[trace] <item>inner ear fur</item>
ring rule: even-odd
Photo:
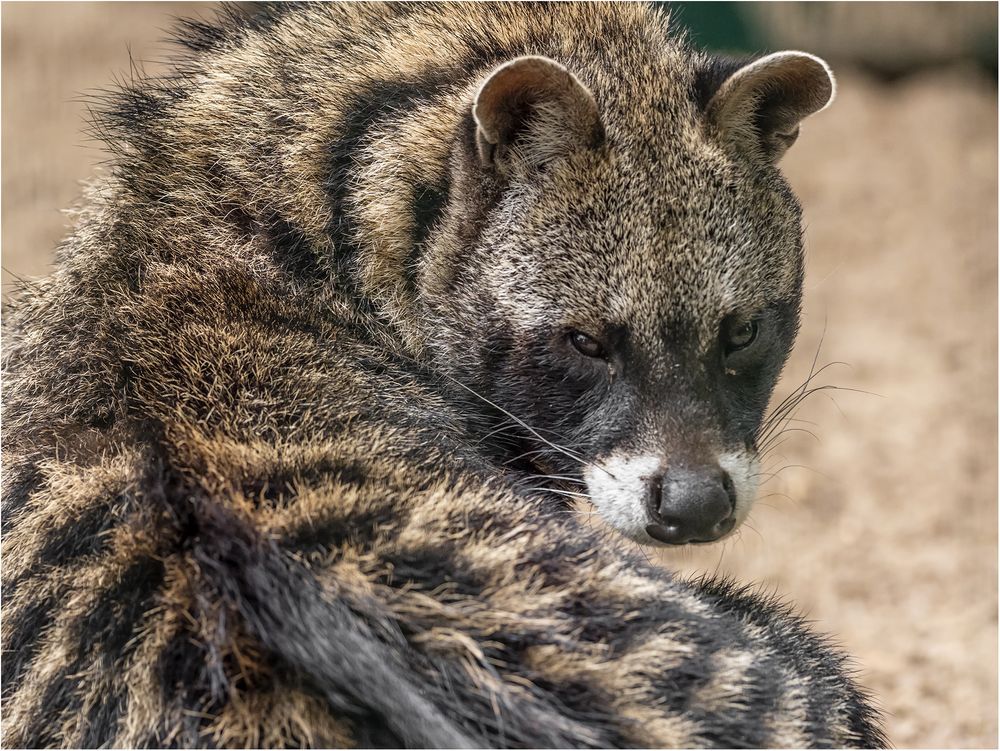
[[[476,94],[472,109],[476,130],[476,145],[481,165],[504,171],[508,169],[519,159],[530,167],[537,167],[577,149],[597,147],[603,141],[604,131],[597,105],[591,92],[564,66],[549,58],[538,56],[525,56],[511,60],[493,71]]]
[[[829,67],[822,59],[804,52],[786,51],[768,55],[738,68],[723,81],[707,105],[706,114],[725,142],[743,155],[770,163],[776,163],[797,138],[801,120],[829,106],[835,95],[835,79]]]

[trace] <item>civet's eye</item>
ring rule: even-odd
[[[568,334],[568,338],[573,347],[584,356],[592,358],[603,358],[605,355],[605,350],[602,344],[588,335],[578,331],[573,331]]]
[[[752,320],[738,321],[724,327],[723,341],[727,355],[728,354],[745,349],[751,345],[756,339],[758,334],[758,321]]]

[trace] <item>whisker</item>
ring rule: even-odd
[[[774,438],[786,436],[789,433],[806,433],[819,443],[822,443],[821,439],[811,430],[804,428],[790,428],[786,427],[774,436]],[[769,443],[764,443],[758,450],[765,453],[770,447]]]
[[[591,501],[591,496],[586,494],[560,490],[547,487],[542,487],[530,487],[525,490],[552,493],[573,498],[583,498]]]
[[[723,541],[722,549],[720,552],[719,557],[715,566],[713,573],[713,577],[717,576],[722,562],[725,551],[725,541]]]
[[[741,528],[745,527],[749,529],[755,533],[759,537],[762,542],[764,541],[763,535],[750,523],[749,519],[744,521],[744,522]]]
[[[536,479],[550,479],[568,481],[584,485],[586,484],[584,480],[575,477],[560,475],[553,475],[544,474],[540,475],[530,475],[531,478]]]
[[[595,463],[589,461],[566,448],[547,439],[536,429],[523,420],[452,376],[441,371],[431,370],[437,375],[447,379],[464,390],[505,415],[526,430],[541,442],[558,452],[582,464],[594,467],[604,472],[613,479],[617,479],[605,468]],[[426,364],[397,351],[396,355],[422,367],[427,367]]]

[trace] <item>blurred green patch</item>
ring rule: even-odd
[[[694,43],[709,50],[739,54],[750,54],[787,48],[808,50],[836,62],[846,62],[887,77],[895,77],[928,67],[961,64],[976,66],[997,79],[997,3],[986,2],[661,2],[677,22],[688,30]]]

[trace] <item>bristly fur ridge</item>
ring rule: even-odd
[[[485,437],[498,418],[455,380],[499,401],[487,382],[523,344],[517,316],[543,308],[489,309],[485,259],[465,257],[501,230],[496,207],[515,212],[498,177],[473,187],[470,99],[492,69],[523,54],[551,56],[587,82],[606,116],[600,155],[579,158],[589,170],[620,153],[612,194],[561,194],[562,205],[616,206],[623,221],[599,224],[635,250],[611,285],[632,312],[652,304],[631,281],[667,275],[681,300],[701,300],[735,268],[762,269],[743,283],[747,295],[785,294],[792,310],[801,278],[797,203],[772,169],[749,172],[712,145],[693,124],[724,76],[668,32],[665,16],[639,5],[277,4],[248,15],[230,8],[215,22],[185,21],[180,41],[186,49],[170,77],[134,82],[106,99],[95,125],[113,155],[109,171],[91,184],[53,273],[11,302],[4,320],[3,655],[3,742],[6,747],[280,746],[527,747],[882,746],[879,718],[837,651],[782,604],[724,581],[682,582],[524,483],[525,476]],[[673,231],[742,249],[724,269],[686,245],[656,268],[629,210],[645,195],[660,196]],[[524,219],[504,232],[524,232],[524,258],[544,247],[563,271],[538,286],[544,296],[600,286],[558,239]],[[693,181],[710,173],[720,202],[752,188],[762,197],[752,212],[733,202],[726,227],[707,224],[718,212]],[[743,241],[760,230],[790,243],[784,256]],[[573,291],[561,296],[596,305],[602,293]],[[703,343],[708,324],[691,318],[688,329]],[[532,198],[527,203],[563,216],[558,205]],[[673,122],[676,149],[658,127]],[[647,333],[638,322],[631,333],[637,348]],[[527,261],[503,278],[534,273]],[[572,180],[556,169],[543,179]]]

